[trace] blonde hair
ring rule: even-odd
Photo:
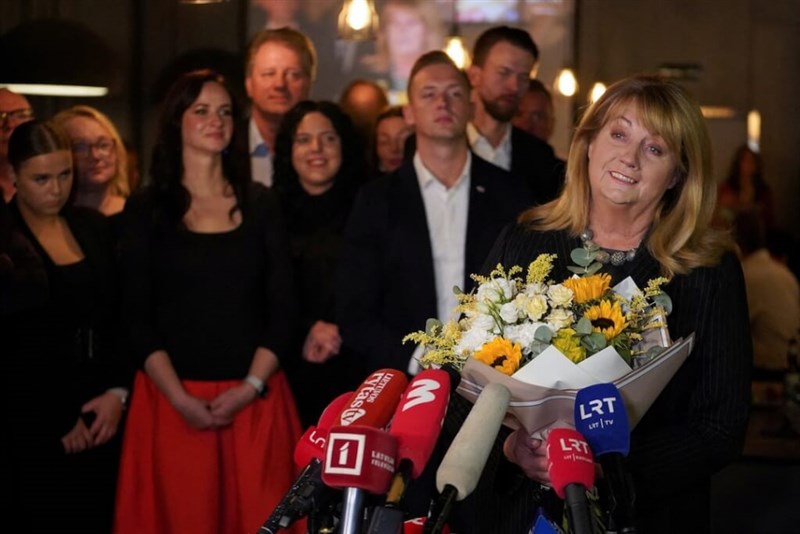
[[[104,114],[98,110],[92,107],[84,105],[77,105],[57,113],[52,120],[62,128],[66,129],[66,123],[70,120],[77,117],[83,117],[93,119],[108,131],[110,136],[114,140],[117,164],[115,174],[110,185],[112,193],[118,196],[127,197],[130,193],[130,187],[128,173],[128,164],[126,147],[118,131],[110,119]]]
[[[711,147],[706,126],[698,105],[685,90],[676,84],[656,77],[639,75],[622,80],[612,85],[584,114],[573,137],[568,157],[565,186],[559,198],[547,204],[535,207],[522,214],[520,221],[530,221],[535,230],[567,230],[573,235],[577,235],[588,226],[591,191],[588,170],[588,146],[608,122],[618,116],[621,109],[632,102],[637,106],[644,126],[649,131],[661,136],[676,157],[676,185],[665,192],[656,211],[646,245],[650,253],[660,263],[663,276],[688,273],[692,268],[716,265],[724,251],[733,248],[729,234],[711,226],[716,200],[717,186],[711,170]]]

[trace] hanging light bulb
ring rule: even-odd
[[[599,99],[603,95],[607,88],[605,84],[601,82],[595,82],[590,91],[589,98],[589,102],[593,103]]]
[[[338,31],[341,38],[347,40],[366,40],[374,38],[378,25],[378,17],[373,0],[345,0],[342,9],[339,14],[338,21]]]
[[[761,121],[760,111],[752,110],[747,114],[747,143],[749,148],[754,152],[758,153],[760,149]]]
[[[456,34],[449,37],[444,51],[451,58],[458,68],[463,69],[466,67],[469,62],[469,54],[464,44],[462,38]]]
[[[570,97],[574,96],[578,89],[578,86],[576,78],[572,70],[568,68],[563,68],[556,77],[555,86],[558,92],[564,96]]]

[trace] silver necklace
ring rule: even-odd
[[[602,264],[606,264],[610,263],[615,266],[619,266],[623,264],[627,261],[631,261],[635,258],[638,248],[638,246],[628,250],[616,250],[604,249],[592,241],[594,235],[591,229],[585,228],[580,234],[580,238],[585,248],[591,252],[594,252],[594,260]]]

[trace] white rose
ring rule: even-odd
[[[539,282],[531,283],[526,285],[524,293],[529,296],[542,295],[546,293],[547,289],[547,285]]]
[[[571,305],[574,295],[573,291],[567,287],[561,284],[557,284],[552,286],[548,289],[547,294],[553,307],[566,307]]]
[[[528,297],[527,307],[525,311],[527,315],[531,320],[536,321],[540,320],[547,311],[548,307],[546,298],[542,295],[536,295]]]
[[[561,308],[556,308],[549,314],[545,320],[554,332],[571,325],[573,319],[573,315],[571,311]]]
[[[491,340],[494,336],[485,329],[477,328],[473,325],[470,329],[463,333],[460,339],[456,345],[455,350],[458,354],[470,354],[477,351],[487,342]]]
[[[496,278],[479,286],[476,297],[479,302],[490,302],[495,303],[504,302],[510,300],[513,295],[514,288],[511,281],[501,278]]]
[[[541,323],[532,323],[529,322],[518,325],[507,326],[504,332],[504,337],[514,343],[519,343],[523,351],[524,352],[529,353],[529,348],[534,339],[536,329],[543,324]]]
[[[492,316],[485,314],[478,314],[472,318],[471,329],[479,329],[488,333],[494,329],[496,325],[494,320]]]
[[[519,311],[516,304],[516,300],[503,304],[500,309],[500,316],[503,321],[507,324],[511,324],[516,323],[519,318]]]

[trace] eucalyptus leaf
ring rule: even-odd
[[[541,326],[534,332],[534,339],[543,343],[550,344],[553,338],[553,334],[549,327],[545,326]]]
[[[599,271],[602,267],[602,263],[597,262],[588,266],[587,271],[589,275],[594,274]]]
[[[575,329],[576,333],[580,335],[588,335],[592,333],[593,327],[590,320],[585,317],[581,317],[576,324]]]
[[[425,332],[429,335],[435,335],[434,330],[441,331],[443,324],[439,319],[433,318],[429,318],[426,322]]]
[[[568,266],[567,269],[571,272],[575,274],[582,275],[586,273],[586,269],[584,268],[572,266]]]
[[[599,351],[603,349],[607,346],[607,343],[604,335],[600,333],[595,332],[583,337],[581,341],[584,347],[586,347],[589,352],[594,353]]]
[[[573,262],[580,266],[585,267],[591,264],[594,258],[594,253],[587,250],[583,248],[580,248],[571,250],[570,256]]]
[[[671,298],[665,293],[659,293],[653,297],[653,302],[662,307],[667,315],[671,314],[673,306]]]
[[[457,285],[454,285],[452,289],[453,294],[457,295],[461,295],[463,294],[463,290]]]

